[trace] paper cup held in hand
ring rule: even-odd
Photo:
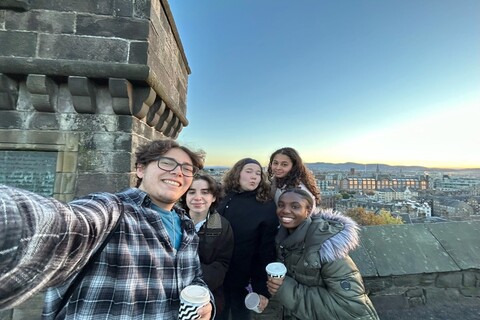
[[[274,263],[269,263],[266,267],[266,271],[269,277],[276,278],[282,278],[286,275],[287,269],[283,263],[279,262],[272,262]]]
[[[191,285],[186,287],[182,290],[180,295],[180,299],[179,320],[192,320],[198,318],[197,309],[205,305],[210,302],[210,295],[209,290],[204,287],[196,285]]]
[[[260,306],[260,297],[257,293],[251,292],[253,293],[249,293],[245,298],[245,305],[248,309],[253,311],[257,313],[261,313],[262,311],[261,312],[259,308]]]

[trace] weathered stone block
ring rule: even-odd
[[[58,86],[51,78],[44,75],[34,74],[28,76],[26,83],[27,88],[31,95],[31,100],[32,104],[37,111],[46,112],[55,112],[57,100]]]
[[[468,297],[480,297],[480,288],[462,288],[464,289],[460,289],[461,294]]]
[[[62,160],[62,164],[61,168],[57,168],[59,172],[71,173],[76,171],[77,167],[77,163],[78,159],[77,160],[78,153],[76,152],[72,152],[64,151],[66,152],[62,152],[61,156]]]
[[[403,309],[407,307],[408,305],[407,299],[402,295],[390,295],[386,296],[371,296],[372,303],[378,308],[379,308],[383,310],[390,310]]]
[[[6,29],[5,28],[5,17],[6,13],[5,10],[0,10],[0,30]],[[1,312],[0,314],[1,316]]]
[[[425,292],[426,300],[428,304],[441,303],[445,301],[453,302],[457,302],[463,297],[457,289],[435,288],[430,287],[426,288],[425,287]]]
[[[423,289],[419,288],[414,289],[408,290],[405,293],[406,296],[409,297],[423,297],[424,295],[424,293]]]
[[[133,5],[133,17],[138,18],[144,19],[148,19],[150,17],[150,13],[151,1],[149,0],[136,0]]]
[[[127,41],[120,39],[113,39],[98,37],[84,37],[64,35],[43,34],[39,36],[39,43],[38,54],[39,58],[54,59],[81,60],[107,62],[111,62],[126,63],[128,56],[128,45]]]
[[[130,172],[132,169],[131,159],[130,156],[130,152],[121,151],[117,152],[102,152],[97,150],[93,151],[87,151],[79,151],[78,158],[78,172],[85,173],[85,172],[96,173],[115,173]]]
[[[5,75],[0,73],[0,110],[15,110],[19,92],[18,91],[18,82],[13,79]]]
[[[131,64],[147,64],[148,52],[148,42],[144,41],[139,41],[137,42],[131,42],[130,45],[130,49],[129,53],[128,62]]]
[[[108,15],[109,14],[113,14],[113,1],[109,0],[86,1],[70,0],[58,0],[54,1],[48,0],[36,0],[32,2],[32,9],[39,9],[52,10],[72,12],[78,12],[100,14]]]
[[[36,112],[31,116],[30,121],[28,124],[28,128],[34,130],[38,129],[43,130],[59,130],[60,127],[59,122],[57,118],[57,114],[54,113]]]
[[[374,278],[370,277],[366,277],[363,279],[365,283],[365,286],[369,288],[372,293],[374,292],[378,292],[386,290],[387,288],[391,288],[393,284],[393,280],[389,277],[376,277]]]
[[[94,16],[90,15],[80,15],[77,16],[76,33],[79,35],[87,35],[103,37],[113,37],[134,40],[145,40],[148,38],[149,28],[149,21],[145,19],[138,19],[123,17]]]
[[[94,83],[87,78],[83,77],[72,76],[68,78],[68,86],[72,97],[73,103],[75,110],[79,113],[95,113],[97,108],[96,103],[96,92]]]
[[[437,274],[435,273],[430,273],[428,274],[423,274],[419,275],[419,285],[422,287],[429,286],[433,286],[436,280],[437,276]]]
[[[114,9],[114,14],[115,16],[124,17],[132,17],[133,15],[133,1],[129,0],[114,0],[114,5],[113,3]]]
[[[76,177],[77,179],[76,173],[62,173],[60,172],[56,174],[55,185],[55,190],[59,192],[60,193],[72,194],[75,192],[76,182]]]
[[[4,112],[3,110],[0,119],[0,129],[23,129],[23,119],[22,114],[16,111],[11,111],[5,110]]]
[[[394,277],[393,276],[393,281],[395,286],[402,287],[414,287],[419,285],[420,280],[420,276],[418,275],[402,275],[404,276]]]
[[[32,6],[30,4],[32,0],[2,0],[0,3],[0,9],[5,9],[19,11],[29,10]]]
[[[462,284],[463,276],[461,272],[457,272],[455,273],[443,273],[439,274],[435,284],[437,287],[444,288],[458,288],[462,287]]]
[[[477,280],[478,280],[477,276],[478,276],[476,272],[468,271],[464,271],[463,276],[463,286],[468,287],[475,287],[477,284]]]
[[[0,56],[32,57],[35,57],[36,48],[37,34],[30,32],[4,31],[0,31]]]
[[[108,173],[110,174],[102,173],[92,173],[88,174],[84,173],[80,173],[77,179],[77,183],[76,194],[81,195],[85,195],[94,192],[117,192],[125,189],[130,186],[130,178],[129,173]]]
[[[408,303],[409,307],[415,307],[420,306],[425,304],[425,300],[424,297],[413,297],[408,299]]]
[[[75,14],[71,13],[53,11],[33,10],[32,11],[20,12],[9,11],[5,18],[5,28],[12,30],[41,31],[39,32],[57,33],[72,34],[74,31],[74,26]]]

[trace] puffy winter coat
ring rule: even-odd
[[[350,319],[373,320],[379,319],[374,307],[365,292],[362,278],[357,267],[348,254],[359,245],[358,228],[355,222],[349,218],[331,211],[321,211],[320,213],[308,218],[291,234],[282,226],[276,238],[277,246],[277,256],[286,266],[288,271],[283,283],[274,297],[284,306],[284,319],[323,320],[346,320]]]

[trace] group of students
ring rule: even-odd
[[[208,286],[212,294],[210,303],[198,309],[198,319],[245,320],[253,316],[243,303],[250,290],[260,295],[263,319],[379,319],[366,293],[361,276],[349,253],[359,245],[358,227],[351,219],[330,210],[319,210],[320,194],[312,173],[307,168],[294,148],[282,148],[272,153],[266,173],[257,160],[249,158],[239,160],[225,175],[220,186],[211,176],[199,171],[203,168],[202,153],[195,152],[170,139],[153,141],[136,151],[137,186],[116,194],[97,193],[66,203],[8,186],[0,186],[0,309],[11,308],[23,302],[39,291],[47,289],[43,319],[177,319],[181,290],[191,284]],[[272,261],[282,261],[288,269],[284,278],[268,278],[264,267]],[[268,312],[274,306],[279,306],[281,313]]]

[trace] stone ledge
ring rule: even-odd
[[[113,116],[134,116],[167,137],[176,138],[180,132],[188,123],[184,116],[170,107],[151,87],[137,83],[133,83],[123,78],[95,79],[79,76],[73,76],[66,78],[52,77],[40,74],[32,74],[24,76],[5,74],[0,74],[0,112],[3,112],[4,117],[0,118],[0,128],[11,129],[28,129],[80,131],[83,124],[90,127],[99,121],[95,120],[102,118],[101,126],[110,123],[117,129],[119,118]],[[22,110],[16,110],[18,100],[22,101]],[[81,118],[75,115],[85,115]],[[29,103],[34,108],[28,107]],[[21,87],[27,89],[22,91]]]

